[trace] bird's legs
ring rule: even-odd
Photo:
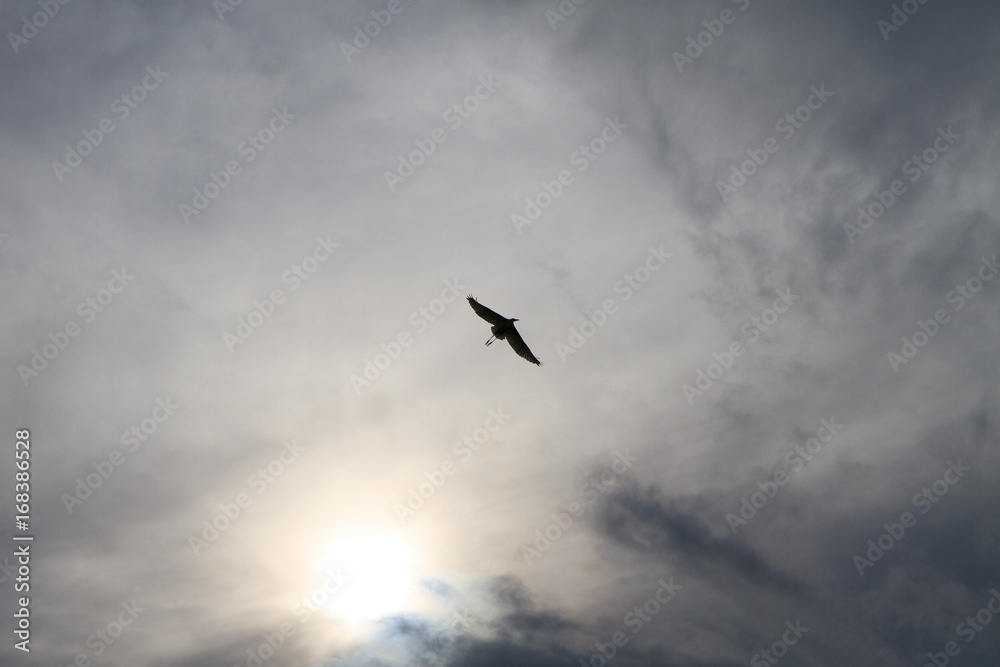
[[[492,345],[490,344],[496,340],[496,335],[492,336],[491,337],[485,344],[487,346]]]

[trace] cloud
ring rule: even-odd
[[[997,280],[982,281],[973,298],[953,297],[998,249],[1000,4],[926,2],[885,40],[877,22],[891,19],[892,3],[722,0],[712,3],[561,3],[567,21],[549,23],[560,2],[445,2],[368,0],[352,3],[240,3],[220,17],[213,3],[73,1],[49,17],[37,0],[16,0],[3,6],[0,186],[6,217],[0,220],[0,422],[31,431],[32,661],[68,665],[79,652],[107,664],[244,664],[268,633],[289,619],[297,629],[270,662],[349,665],[462,664],[578,665],[618,631],[629,633],[616,664],[736,665],[774,644],[796,618],[812,629],[785,659],[790,664],[905,665],[959,640],[965,664],[986,664],[1000,649],[993,623],[966,645],[955,628],[982,607],[995,583],[997,453]],[[373,629],[317,607],[304,620],[300,603],[328,577],[330,545],[361,534],[388,534],[412,553],[415,573],[409,601]],[[523,319],[522,333],[543,360],[611,298],[618,308],[569,359],[536,369],[483,342],[482,322],[467,308],[438,300],[449,281]],[[831,416],[846,426],[734,538],[723,519]],[[620,483],[529,564],[515,554],[563,508],[598,488],[587,477],[627,447],[637,459]],[[906,510],[918,521],[862,578],[851,560]],[[636,635],[624,621],[670,575],[685,588]],[[924,515],[911,501],[959,457],[973,469]],[[133,599],[147,610],[98,657],[86,643]],[[747,348],[693,405],[681,390],[736,342]],[[660,244],[673,255],[660,272],[627,295],[614,287]],[[749,345],[744,327],[788,287],[800,300]],[[454,447],[497,408],[512,416],[470,459]],[[951,318],[898,369],[887,360],[943,307]],[[519,235],[510,216],[540,201],[564,169],[573,179]],[[131,452],[128,439],[167,397],[181,406]],[[0,456],[0,507],[15,506],[13,455]],[[401,526],[393,506],[429,484],[435,493]],[[187,541],[215,520],[219,537],[197,557]],[[291,438],[304,448],[298,463],[268,469]],[[379,377],[358,396],[350,381],[377,358]],[[594,142],[608,118],[628,126],[613,144]],[[421,164],[392,191],[385,180],[402,160]],[[92,494],[69,513],[63,497],[89,478]],[[179,208],[225,184],[188,224]],[[225,338],[252,317],[254,333],[230,351]],[[718,187],[743,166],[746,182],[724,200]],[[310,271],[319,237],[339,246]],[[73,151],[87,153],[68,175],[53,168]],[[112,271],[136,276],[108,301]],[[348,60],[342,47],[361,31],[370,41]],[[675,63],[691,38],[702,51],[680,70]],[[9,642],[0,645],[2,664],[27,664]],[[15,51],[6,33],[27,30],[43,26]],[[807,106],[813,86],[834,93],[818,108]],[[849,233],[863,212],[874,219],[861,235]],[[287,108],[288,125],[276,133],[270,119]],[[16,601],[3,595],[0,614],[14,614]],[[167,73],[153,89],[147,67]],[[18,368],[40,366],[27,383]],[[309,278],[284,279],[298,265]],[[573,162],[586,149],[600,159]]]
[[[752,584],[768,587],[780,592],[801,595],[807,593],[807,587],[793,576],[778,570],[747,545],[729,536],[721,537],[715,535],[700,517],[682,508],[680,502],[669,499],[661,499],[659,490],[652,487],[641,490],[634,485],[611,494],[600,508],[598,518],[600,529],[610,538],[629,548],[648,551],[665,556],[673,563],[697,573],[702,577],[708,579],[731,572],[740,575]]]

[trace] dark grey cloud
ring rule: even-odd
[[[805,595],[807,588],[791,574],[779,571],[746,545],[729,537],[716,536],[700,517],[683,508],[684,502],[661,498],[660,490],[653,488],[641,489],[630,488],[611,495],[598,516],[600,527],[611,538],[630,548],[643,550],[667,557],[672,562],[705,578],[720,574],[735,573],[755,584],[771,588],[782,593]]]

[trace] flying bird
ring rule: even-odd
[[[541,362],[534,356],[517,331],[513,323],[520,320],[516,318],[506,318],[479,303],[472,295],[467,295],[468,302],[478,316],[492,324],[491,329],[493,336],[484,344],[488,346],[497,339],[506,340],[519,356],[532,363],[541,366]]]

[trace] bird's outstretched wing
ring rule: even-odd
[[[494,325],[501,325],[507,323],[508,320],[497,313],[479,303],[471,294],[466,297],[470,305],[479,317]]]
[[[512,348],[519,356],[532,363],[540,366],[542,364],[532,353],[515,328],[511,325],[511,330],[504,336]]]

